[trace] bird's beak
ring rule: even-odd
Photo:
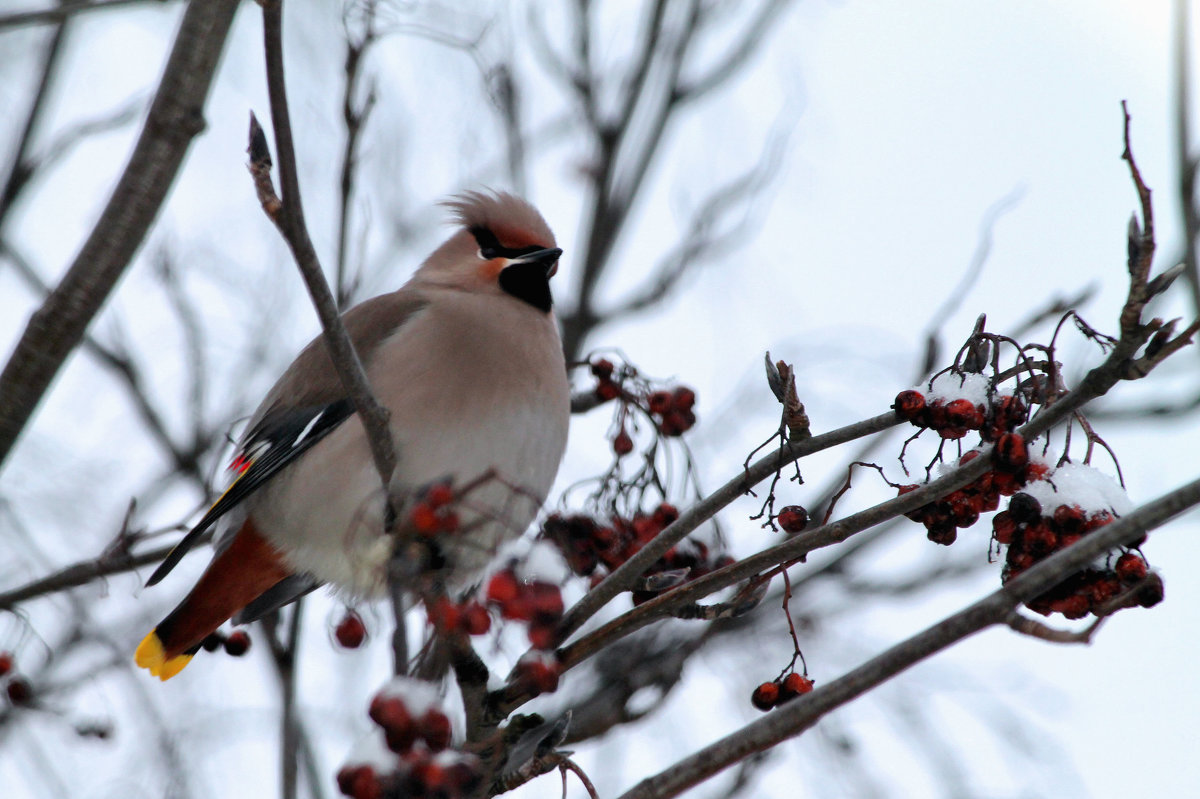
[[[557,263],[562,253],[561,248],[545,248],[511,260],[505,269],[520,265],[526,265],[540,267],[546,278],[553,276],[557,270]]]

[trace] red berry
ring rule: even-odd
[[[1028,454],[1025,442],[1022,436],[1016,433],[1005,433],[999,437],[995,445],[994,458],[1000,468],[1013,472],[1019,471],[1028,464]]]
[[[969,428],[977,415],[981,417],[977,412],[974,404],[968,400],[959,398],[946,403],[945,408],[946,421],[950,426],[957,427]]]
[[[650,413],[661,416],[671,409],[673,404],[673,400],[672,396],[669,392],[660,390],[651,393],[647,399],[647,406]]]
[[[454,493],[449,483],[443,482],[433,484],[426,489],[424,496],[424,500],[434,508],[439,508],[448,504],[454,500]]]
[[[1017,524],[1013,519],[1009,511],[1001,511],[994,516],[992,521],[993,529],[993,536],[998,544],[1007,545],[1011,544],[1015,533],[1017,529]]]
[[[652,521],[661,528],[664,528],[675,521],[679,516],[679,511],[674,505],[664,502],[656,507],[652,515]]]
[[[621,392],[618,385],[606,379],[602,379],[597,385],[595,389],[595,393],[598,398],[603,401],[609,401],[615,399],[620,396]]]
[[[801,506],[795,505],[790,505],[783,508],[779,513],[776,520],[781,528],[787,533],[792,534],[802,531],[809,524],[809,515],[806,509]]]
[[[679,386],[674,391],[672,395],[672,404],[676,410],[685,411],[689,411],[694,407],[696,400],[695,392],[690,388],[683,386]]]
[[[1053,521],[1056,528],[1062,533],[1068,534],[1077,533],[1082,530],[1084,522],[1084,511],[1077,505],[1067,505],[1063,504],[1056,507],[1053,513]]]
[[[543,693],[553,692],[558,686],[560,666],[554,661],[549,662],[541,658],[529,658],[520,660],[513,671],[519,683],[536,695]]]
[[[615,367],[613,363],[607,359],[601,358],[591,362],[590,367],[592,374],[600,380],[606,380],[610,379]]]
[[[916,423],[926,408],[926,402],[924,397],[921,393],[914,390],[907,390],[901,392],[897,395],[892,407],[901,420]]]
[[[224,642],[224,647],[227,654],[235,657],[239,657],[245,654],[250,647],[251,641],[250,636],[243,630],[236,630],[229,635]]]
[[[344,766],[337,774],[338,787],[342,794],[353,799],[381,799],[383,795],[383,790],[378,778],[371,766],[367,765]]]
[[[554,645],[555,630],[555,626],[551,624],[530,623],[527,632],[531,646],[537,649],[549,649]]]
[[[1085,532],[1090,532],[1108,524],[1114,520],[1114,516],[1110,512],[1101,510],[1096,512],[1086,519],[1084,525]]]
[[[811,692],[813,689],[813,684],[811,680],[800,674],[792,672],[783,679],[780,688],[780,695],[779,699],[780,703],[788,701],[798,696]]]
[[[953,522],[937,522],[927,530],[927,538],[934,543],[941,545],[948,546],[954,543],[957,537],[957,530]]]
[[[936,429],[938,434],[942,439],[949,440],[957,440],[966,436],[968,431],[966,427],[952,426],[941,426]]]
[[[432,506],[427,501],[422,501],[415,504],[409,513],[412,526],[419,534],[429,536],[438,532],[440,527],[438,517]]]
[[[6,687],[6,691],[9,699],[14,705],[20,705],[28,703],[33,699],[33,687],[24,677],[14,676],[9,681]]]
[[[1058,544],[1058,535],[1043,520],[1027,526],[1022,535],[1022,542],[1024,547],[1036,556],[1046,555],[1054,550]]]
[[[1162,601],[1164,597],[1164,586],[1162,580],[1155,574],[1149,574],[1146,583],[1137,590],[1136,598],[1141,606],[1145,608],[1153,607]]]
[[[491,602],[503,605],[516,599],[520,592],[520,585],[512,569],[506,569],[493,575],[488,584],[486,591],[486,599]]]
[[[460,622],[461,629],[469,635],[477,636],[485,634],[490,630],[491,618],[486,608],[478,602],[473,601],[468,603],[463,607]]]
[[[1041,520],[1042,508],[1039,501],[1031,495],[1024,493],[1016,493],[1010,498],[1008,510],[1014,521],[1020,524],[1029,524]]]
[[[369,710],[369,717],[384,730],[387,747],[398,754],[402,754],[410,750],[417,737],[417,728],[411,715],[402,700],[397,697],[391,697],[378,695],[372,700]]]
[[[366,628],[361,616],[353,610],[348,610],[335,627],[335,637],[339,645],[345,648],[354,649],[362,645],[366,637]]]
[[[536,581],[527,584],[524,588],[524,593],[528,600],[532,612],[542,617],[556,619],[563,615],[564,605],[560,588],[556,585],[546,582]]]
[[[432,707],[421,718],[417,723],[418,735],[423,738],[431,751],[438,752],[449,746],[451,739],[451,725],[447,715]]]
[[[0,652],[0,676],[3,676],[7,674],[13,669],[14,659],[12,654],[8,652]]]
[[[1132,552],[1127,552],[1117,559],[1114,570],[1119,578],[1126,583],[1133,583],[1145,579],[1147,572],[1147,564],[1141,556]]]
[[[427,616],[431,624],[441,633],[449,632],[458,629],[460,618],[460,608],[446,597],[438,597],[427,609]]]
[[[626,430],[622,427],[617,436],[613,439],[612,446],[614,453],[619,456],[623,456],[632,452],[634,447],[632,438]]]
[[[204,650],[210,652],[214,652],[224,646],[225,640],[224,634],[219,631],[215,631],[209,635],[203,640],[201,645]]]
[[[751,698],[751,703],[758,709],[765,712],[771,709],[778,703],[780,694],[780,684],[773,682],[765,682],[756,687],[752,693]]]
[[[1052,611],[1060,613],[1065,617],[1069,619],[1078,619],[1087,615],[1092,605],[1087,597],[1079,594],[1075,594],[1064,599],[1058,600],[1051,603],[1050,607]]]

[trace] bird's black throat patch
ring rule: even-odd
[[[501,288],[509,294],[545,312],[549,312],[552,307],[552,299],[546,265],[538,263],[522,263],[518,262],[505,267],[499,274],[498,281]]]

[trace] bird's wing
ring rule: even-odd
[[[337,427],[354,412],[353,404],[346,396],[322,339],[318,336],[304,349],[268,394],[253,417],[230,468],[238,475],[201,519],[171,551],[147,581],[147,587],[156,584],[169,573],[209,527]],[[402,290],[366,301],[346,313],[342,320],[364,366],[368,365],[378,345],[392,335],[426,305],[418,295]]]

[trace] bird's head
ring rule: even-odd
[[[502,192],[467,191],[445,202],[460,229],[425,261],[418,273],[419,278],[428,283],[479,292],[506,294],[548,313],[552,306],[549,279],[555,274],[561,250],[556,247],[553,234],[538,211],[521,198]]]

